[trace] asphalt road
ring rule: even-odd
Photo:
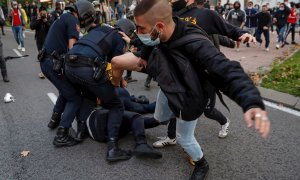
[[[188,178],[192,172],[193,167],[189,165],[183,152],[179,146],[174,146],[159,150],[163,153],[163,158],[158,160],[140,159],[134,157],[128,161],[110,164],[105,161],[106,145],[95,142],[89,139],[77,146],[65,148],[56,148],[51,144],[56,132],[46,128],[54,105],[46,94],[51,92],[57,94],[57,90],[46,80],[40,80],[37,75],[40,70],[39,65],[36,60],[37,51],[32,33],[28,33],[25,41],[26,53],[29,57],[8,61],[7,66],[11,83],[5,83],[0,79],[0,98],[4,97],[5,93],[10,92],[17,101],[7,104],[0,102],[0,179],[31,179],[68,179],[73,180],[77,179],[126,180],[183,180]],[[270,136],[267,140],[262,140],[254,129],[247,129],[244,124],[242,111],[235,103],[225,98],[231,110],[231,115],[218,103],[217,107],[231,119],[230,132],[229,137],[220,140],[217,136],[220,126],[214,121],[201,117],[196,129],[196,137],[204,150],[205,155],[210,165],[210,172],[208,179],[215,180],[228,179],[241,180],[256,179],[277,180],[281,179],[292,180],[300,179],[300,118],[276,109],[268,108],[269,115],[272,122],[272,130]],[[154,101],[158,89],[157,84],[152,81],[151,90],[146,90],[143,86],[145,75],[134,72],[134,76],[139,82],[129,84],[128,88],[132,94],[139,95],[144,94]],[[2,38],[5,56],[17,54],[12,50],[17,48],[17,44],[14,40],[11,32],[7,31],[7,35]],[[166,125],[147,131],[148,142],[153,143],[157,137],[166,134]],[[132,135],[129,135],[124,139],[120,140],[120,147],[131,149],[135,146]],[[24,150],[31,151],[27,157],[21,157],[20,152]]]

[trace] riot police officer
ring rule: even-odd
[[[9,80],[7,74],[6,64],[5,60],[3,56],[3,46],[2,41],[0,36],[0,64],[1,72],[3,79],[4,82],[9,82]]]
[[[40,64],[42,72],[59,91],[59,96],[57,100],[56,104],[53,110],[53,114],[51,120],[48,125],[49,128],[54,129],[59,125],[57,132],[57,134],[54,139],[53,144],[56,146],[71,146],[76,144],[75,139],[68,134],[69,130],[80,106],[82,99],[74,87],[61,75],[62,71],[63,58],[60,57],[73,47],[74,43],[78,40],[79,36],[80,28],[79,26],[78,15],[90,10],[86,8],[86,4],[90,3],[87,1],[78,1],[76,7],[68,7],[71,13],[66,13],[60,16],[60,18],[56,20],[50,28],[44,44],[44,48],[40,51],[38,59],[40,60]],[[63,116],[60,115],[63,113]]]
[[[126,160],[131,158],[131,152],[120,149],[118,145],[119,130],[122,122],[122,117],[124,109],[122,104],[115,91],[114,87],[105,72],[107,63],[115,56],[121,55],[126,51],[127,46],[121,35],[118,33],[118,29],[107,26],[100,26],[95,24],[95,13],[90,14],[86,13],[84,14],[79,14],[80,24],[83,27],[88,31],[88,34],[81,38],[67,54],[65,58],[66,63],[65,68],[65,72],[68,79],[69,80],[76,85],[83,87],[101,99],[101,103],[105,109],[109,109],[108,121],[107,126],[108,134],[107,132],[108,147],[106,160],[110,162],[121,160]],[[133,28],[132,33],[134,32],[135,26],[131,21]],[[128,22],[122,24],[130,24],[129,19]]]

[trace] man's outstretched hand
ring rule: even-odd
[[[259,108],[252,108],[250,109],[244,113],[244,116],[245,122],[248,128],[254,127],[253,126],[255,120],[255,129],[260,133],[263,138],[267,138],[268,135],[270,130],[270,126],[271,124],[269,119],[267,115],[267,112]]]

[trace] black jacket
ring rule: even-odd
[[[291,12],[290,8],[285,5],[284,4],[285,8],[285,9],[281,11],[278,9],[275,14],[274,17],[275,18],[277,19],[276,26],[280,28],[286,25],[287,24],[287,20],[289,15]]]
[[[272,23],[272,19],[270,14],[267,12],[259,12],[256,16],[258,20],[257,25],[257,27],[261,29],[265,26],[270,27]]]
[[[191,81],[197,79],[203,79],[202,73],[208,74],[206,79],[218,89],[222,91],[239,105],[241,106],[244,112],[251,108],[256,107],[265,108],[259,92],[238,62],[229,60],[219,51],[215,47],[208,39],[202,38],[202,40],[188,44],[183,47],[179,47],[174,50],[180,51],[189,61],[198,73],[198,77],[191,78]],[[188,34],[200,34],[201,32],[197,27],[187,22],[184,22],[175,17],[176,28],[168,42],[160,44],[157,48],[162,48],[169,58],[170,57],[175,58],[172,50],[167,50],[164,48],[171,46],[174,41]],[[161,86],[162,90],[166,93],[163,88],[163,86],[167,87],[171,84],[167,84],[173,80],[165,79],[166,75],[164,69],[169,69],[169,67],[160,67],[161,72],[155,72],[157,76],[158,82]],[[171,108],[178,118],[181,111],[182,119],[186,120],[190,120],[194,117],[200,116],[199,112],[183,112],[179,109],[175,109],[170,103]],[[184,72],[174,69],[179,76],[190,76],[189,71]],[[183,67],[187,65],[177,64],[176,67]],[[203,89],[193,89],[202,93]],[[203,83],[205,81],[200,81],[195,83]],[[152,71],[151,67],[148,66],[149,70]],[[199,87],[199,84],[194,86],[195,87]],[[177,61],[172,61],[170,62],[174,63]],[[163,66],[161,63],[159,66]]]
[[[43,20],[41,19],[37,20],[36,18],[32,20],[30,24],[30,28],[33,30],[35,30],[35,35],[36,43],[39,51],[40,50],[41,50],[45,41],[47,35],[50,27],[49,19],[47,22],[43,22]]]

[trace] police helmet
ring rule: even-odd
[[[67,9],[65,10],[70,10],[71,12],[75,12],[78,14],[78,18],[80,22],[80,26],[81,28],[85,28],[89,29],[90,25],[95,21],[96,17],[96,12],[94,7],[92,3],[86,0],[80,0],[73,4],[69,6],[65,8]]]
[[[121,19],[117,21],[115,25],[115,28],[118,28],[128,36],[131,36],[134,31],[136,30],[136,26],[135,25],[131,20],[125,19]]]
[[[94,1],[91,3],[95,6],[100,6],[100,2],[98,1]]]

